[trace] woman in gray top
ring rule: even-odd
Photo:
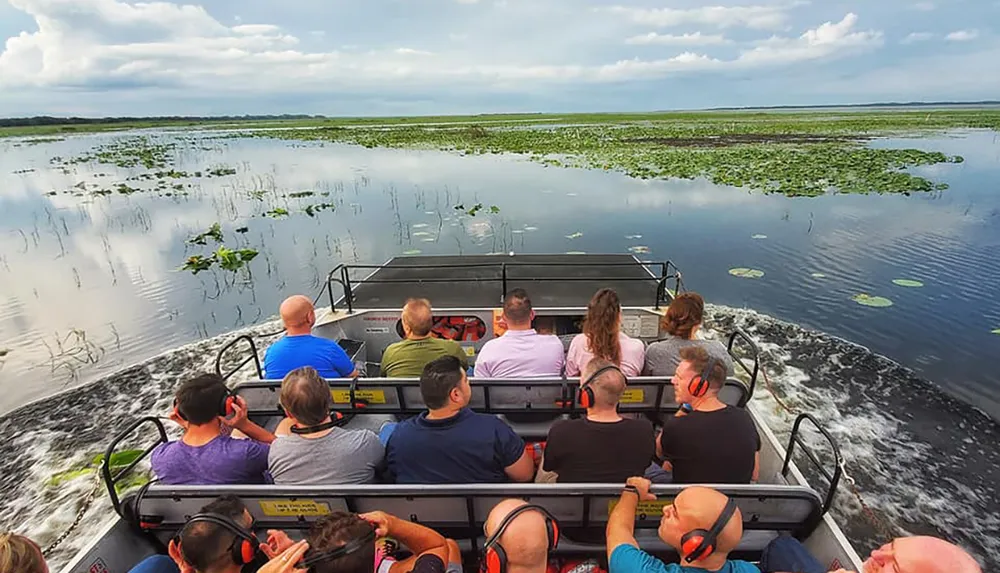
[[[668,377],[673,376],[680,361],[680,350],[685,347],[694,346],[701,346],[711,355],[725,364],[728,376],[733,376],[733,365],[732,360],[725,346],[718,341],[710,340],[703,340],[696,338],[703,321],[704,305],[703,297],[696,293],[689,292],[680,294],[674,298],[661,322],[661,328],[667,332],[667,338],[649,345],[646,351],[645,364],[643,372],[647,375]]]

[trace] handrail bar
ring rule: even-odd
[[[215,368],[216,373],[225,380],[227,380],[252,360],[254,363],[258,377],[263,378],[264,374],[260,361],[256,345],[252,335],[244,334],[235,338],[220,349],[217,354]],[[249,345],[251,356],[244,358],[235,368],[224,374],[223,375],[221,362],[225,353],[241,341],[246,341]]]
[[[752,399],[760,368],[760,349],[756,342],[743,330],[737,327],[729,336],[727,346],[727,351],[733,359],[750,377],[750,383],[748,389],[748,395]],[[733,352],[734,343],[737,338],[739,338],[748,344],[751,351],[751,357],[753,361],[753,365],[752,369],[745,364],[742,357]]]
[[[843,462],[839,447],[833,437],[818,421],[811,413],[801,413],[794,422],[781,472],[783,476],[787,477],[795,444],[801,446],[803,451],[820,472],[830,483],[822,508],[824,514],[831,508],[843,470]],[[825,469],[822,463],[798,434],[801,424],[805,420],[809,420],[831,445],[834,456],[835,468],[832,475]]]
[[[121,507],[121,503],[116,488],[117,484],[125,475],[129,473],[160,444],[168,441],[167,433],[159,418],[152,416],[146,416],[137,420],[128,426],[114,438],[106,450],[100,469],[101,474],[106,487],[113,507],[118,515],[124,517]],[[115,476],[111,475],[110,461],[118,445],[136,429],[146,423],[153,423],[159,433],[157,442],[147,448],[128,466]]]

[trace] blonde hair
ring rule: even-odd
[[[27,538],[12,532],[5,532],[0,535],[0,573],[47,573],[48,569],[46,565],[40,549],[37,545]]]

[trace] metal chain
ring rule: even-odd
[[[43,557],[48,557],[50,553],[56,549],[80,524],[85,514],[93,504],[102,483],[101,479],[100,472],[95,472],[95,483],[89,494],[84,499],[83,504],[77,513],[76,517],[67,530],[56,539],[47,547],[42,552]]]
[[[891,527],[887,525],[885,521],[879,517],[865,501],[855,479],[847,472],[846,463],[842,458],[840,468],[844,478],[848,484],[851,492],[857,500],[862,508],[862,513],[872,525],[885,540],[892,540],[895,536]],[[763,364],[761,364],[760,371],[765,382],[766,388],[780,407],[793,416],[797,416],[799,413],[784,402],[778,395],[771,384]]]

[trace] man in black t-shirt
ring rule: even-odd
[[[618,483],[634,475],[641,475],[649,465],[655,450],[653,428],[647,419],[624,419],[617,413],[617,405],[626,387],[626,378],[619,368],[606,360],[594,358],[588,363],[582,373],[581,392],[590,397],[585,418],[557,421],[550,429],[544,454],[543,471],[556,473],[559,483]]]
[[[657,441],[657,454],[666,460],[663,468],[672,467],[673,483],[715,483],[738,484],[756,481],[759,469],[760,438],[749,412],[742,409],[726,405],[718,399],[718,393],[724,385],[726,374],[725,365],[711,357],[703,347],[691,346],[680,350],[681,361],[672,380],[677,402],[691,406],[679,410],[677,417],[667,420]]]

